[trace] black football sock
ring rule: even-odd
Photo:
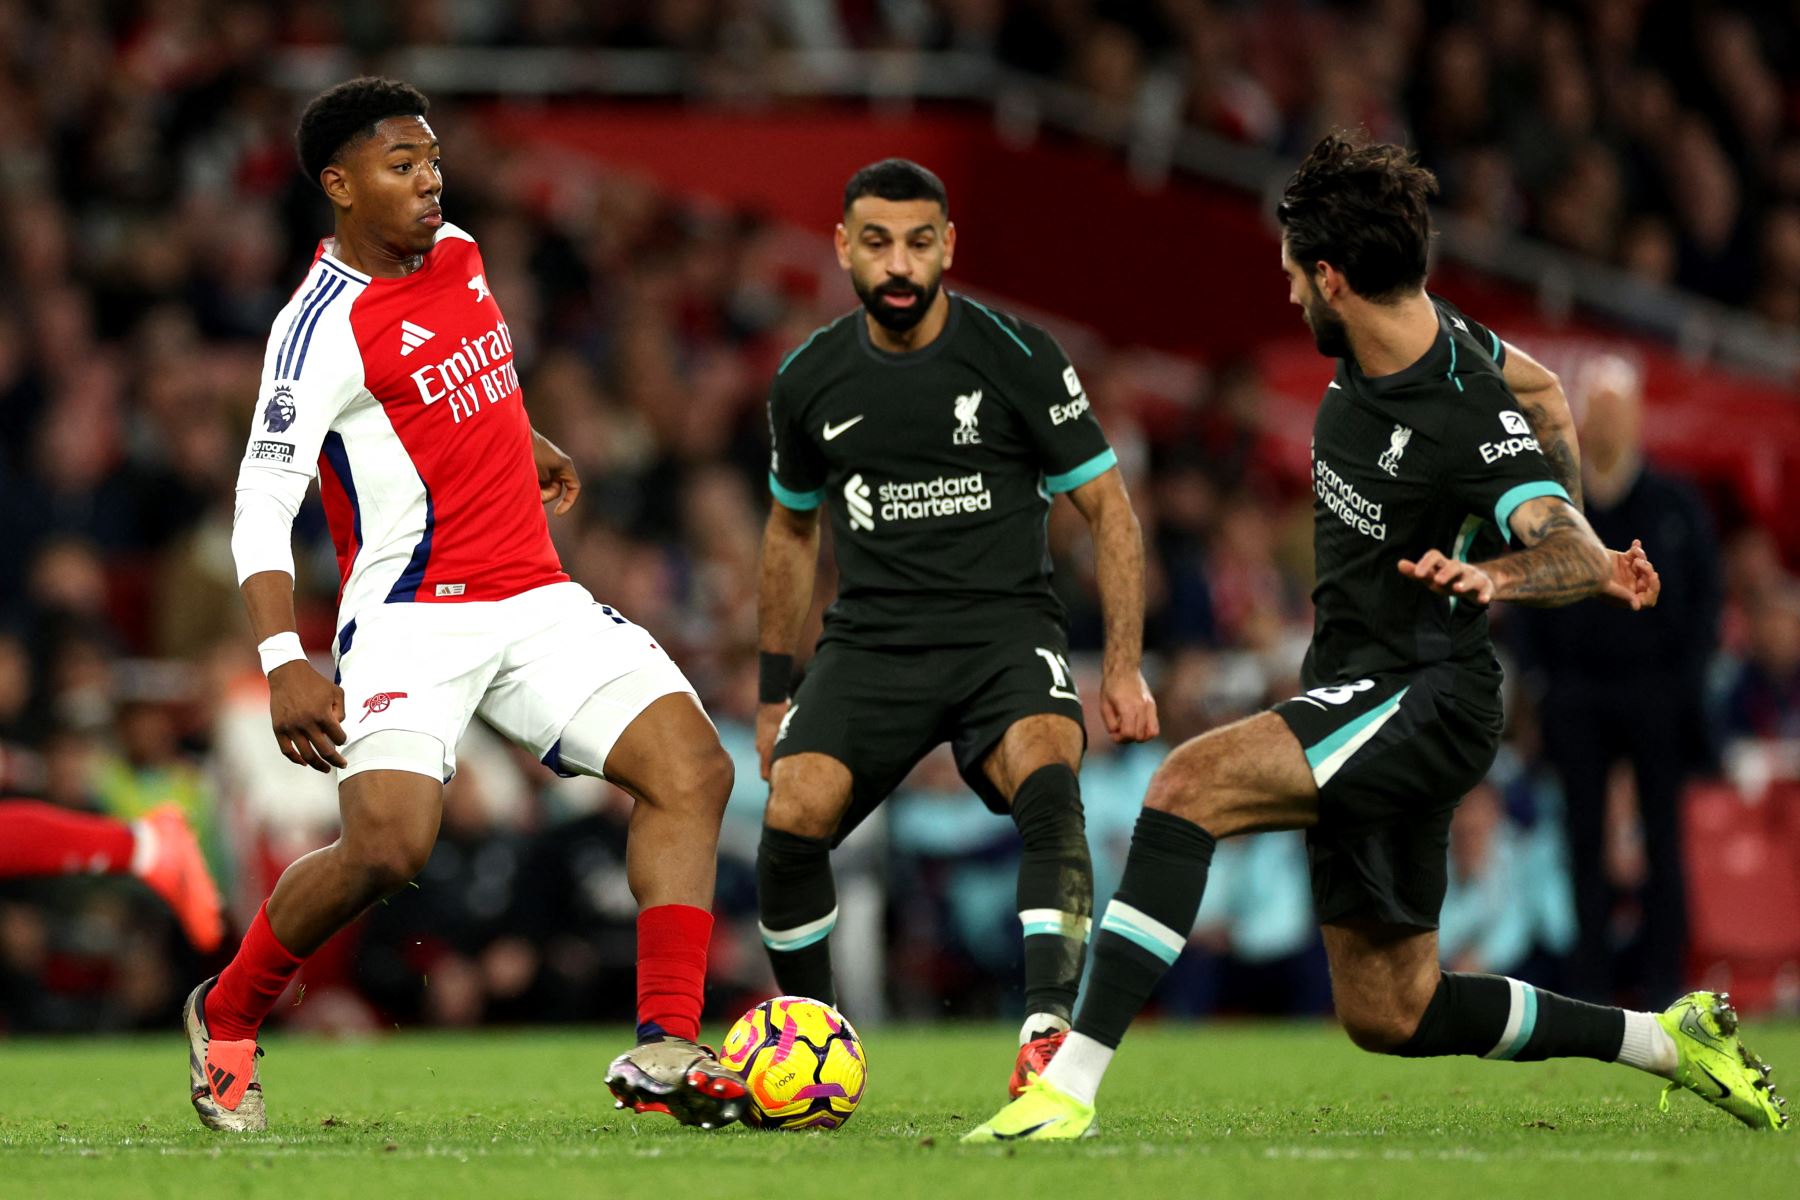
[[[1117,1047],[1127,1029],[1185,945],[1201,901],[1216,843],[1212,835],[1195,823],[1162,811],[1145,809],[1137,821],[1120,889],[1106,908],[1094,936],[1094,963],[1074,1030],[1108,1047]]]
[[[1413,1036],[1391,1052],[1406,1057],[1469,1055],[1516,1061],[1539,1061],[1551,1058],[1579,1057],[1608,1062],[1618,1060],[1627,1025],[1624,1010],[1593,1005],[1551,993],[1506,977],[1442,972],[1439,984]]]
[[[764,827],[758,852],[757,872],[760,930],[779,987],[785,994],[809,997],[836,1006],[828,938],[837,918],[837,900],[829,859],[830,841]]]
[[[1019,785],[1013,798],[1011,814],[1024,842],[1016,889],[1016,901],[1023,933],[1027,1017],[1046,1015],[1059,1019],[1065,1028],[1072,1013],[1083,968],[1093,906],[1093,879],[1077,776],[1066,764],[1051,764],[1038,769]]]

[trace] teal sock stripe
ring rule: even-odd
[[[1139,929],[1109,911],[1100,924],[1102,932],[1110,932],[1140,947],[1154,955],[1168,965],[1173,965],[1180,953],[1179,948],[1172,948],[1163,940],[1147,931]]]
[[[1522,1011],[1518,1029],[1512,1038],[1493,1055],[1497,1060],[1513,1060],[1528,1044],[1534,1031],[1538,1008],[1537,990],[1529,985],[1522,985],[1520,997]]]
[[[827,917],[787,930],[774,930],[759,924],[759,930],[763,942],[768,949],[779,952],[789,952],[805,948],[823,940],[829,936],[835,927],[838,913],[835,908]]]

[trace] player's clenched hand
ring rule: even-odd
[[[1444,556],[1440,551],[1430,550],[1417,562],[1403,559],[1397,566],[1401,574],[1424,584],[1439,595],[1468,599],[1485,606],[1491,602],[1494,594],[1494,583],[1490,576],[1477,565]]]
[[[544,503],[556,502],[553,515],[562,516],[573,507],[581,487],[572,459],[547,438],[533,430],[532,436],[533,454],[538,476],[541,499]]]
[[[1116,743],[1146,742],[1158,736],[1160,730],[1154,698],[1140,671],[1133,670],[1108,673],[1102,681],[1101,705],[1102,717],[1108,732]]]
[[[1612,573],[1599,594],[1600,598],[1609,603],[1634,611],[1654,606],[1660,597],[1661,579],[1643,548],[1640,540],[1634,540],[1630,549],[1624,552],[1608,550],[1612,565]]]
[[[772,752],[783,720],[789,709],[789,701],[784,701],[777,703],[763,703],[758,705],[756,721],[756,745],[759,757],[761,778],[768,782],[771,772]]]
[[[342,724],[345,713],[342,689],[328,681],[304,660],[296,660],[278,667],[269,674],[272,724],[278,746],[289,760],[322,772],[347,765],[337,748],[347,740]]]

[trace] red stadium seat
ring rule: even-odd
[[[1693,974],[1707,986],[1730,989],[1740,1006],[1748,1010],[1767,1008],[1800,983],[1800,785],[1776,785],[1759,800],[1748,800],[1729,784],[1709,783],[1691,787],[1684,804],[1683,823],[1690,912],[1690,963]]]

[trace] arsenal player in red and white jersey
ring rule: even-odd
[[[522,400],[513,340],[472,237],[443,219],[444,176],[425,96],[403,82],[361,77],[323,92],[307,106],[296,133],[301,166],[331,202],[336,225],[270,332],[252,435],[239,474],[232,544],[238,574],[269,680],[275,741],[287,758],[338,774],[342,830],[338,841],[293,863],[256,916],[231,964],[195,989],[186,1006],[194,1107],[209,1128],[252,1131],[267,1126],[255,1044],[261,1022],[307,956],[370,905],[410,881],[430,856],[459,737],[476,714],[559,772],[607,778],[634,796],[627,856],[628,882],[638,902],[638,1046],[615,1060],[606,1078],[620,1104],[710,1127],[734,1121],[744,1105],[744,1084],[697,1043],[720,819],[732,782],[732,764],[685,677],[648,633],[567,579],[549,536],[545,505],[566,514],[581,489],[569,457],[531,428]],[[295,631],[291,523],[313,476],[318,476],[342,574],[332,681],[311,668]]]

